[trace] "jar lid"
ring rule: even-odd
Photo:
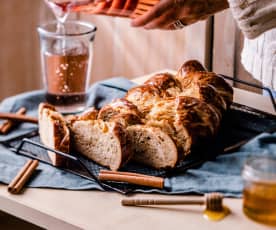
[[[248,180],[262,183],[266,183],[275,184],[276,186],[276,157],[270,156],[260,156],[258,157],[250,157],[246,162],[243,169],[242,175],[245,180]]]

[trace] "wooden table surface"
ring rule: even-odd
[[[212,222],[204,219],[202,213],[204,207],[180,206],[142,207],[127,207],[121,206],[120,201],[124,196],[111,192],[89,191],[74,191],[51,189],[43,189],[27,188],[22,195],[13,195],[7,192],[7,185],[0,185],[0,209],[5,212],[47,229],[119,229],[121,230],[162,229],[166,230],[171,229],[225,229],[248,229],[252,230],[265,229],[275,229],[275,228],[257,223],[249,219],[243,214],[242,207],[242,199],[224,198],[224,204],[230,208],[231,214],[219,222]],[[256,94],[237,89],[235,89],[235,101],[244,104],[275,114],[272,109],[269,99]],[[136,194],[134,197],[160,198],[168,196],[153,194]],[[144,78],[134,80],[139,83],[143,82]],[[183,195],[176,197],[189,197]]]

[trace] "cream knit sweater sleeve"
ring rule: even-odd
[[[276,0],[228,0],[233,15],[236,20],[239,27],[245,36],[244,47],[242,53],[241,60],[246,70],[252,74],[256,79],[260,80],[263,84],[276,90]]]
[[[276,28],[276,0],[228,0],[230,7],[232,11],[233,15],[244,34],[247,38],[251,39],[255,38],[264,32],[273,28]]]

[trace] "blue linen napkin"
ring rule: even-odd
[[[234,153],[221,155],[214,160],[206,162],[199,167],[194,168],[165,179],[165,186],[170,190],[147,189],[141,188],[134,190],[137,192],[155,192],[167,194],[178,194],[195,193],[202,194],[215,191],[220,192],[229,197],[242,197],[243,182],[241,176],[242,167],[246,159],[251,156],[276,155],[276,133],[271,134],[263,133],[252,140]],[[76,190],[93,189],[102,190],[100,186],[94,182],[45,164],[40,163],[37,172],[33,177],[28,184],[29,187],[39,187],[58,188]],[[128,89],[136,85],[129,80],[122,78],[114,78],[93,85],[89,90],[89,95],[88,104],[99,108],[113,99],[122,97]],[[28,109],[28,115],[37,116],[37,107],[39,103],[45,100],[44,91],[35,91],[11,97],[3,101],[0,106],[0,111],[16,111],[19,107],[23,106]],[[0,182],[7,184],[11,181],[27,160],[25,157],[17,155],[0,144]],[[0,142],[19,136],[38,128],[32,124],[22,124],[18,129],[5,136],[0,136]]]

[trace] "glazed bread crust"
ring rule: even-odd
[[[183,64],[179,69],[176,75],[179,76],[185,77],[188,74],[192,72],[203,71],[207,71],[207,70],[199,61],[195,60],[190,60],[183,63]]]
[[[176,75],[176,79],[181,83],[182,89],[181,95],[194,97],[199,99],[207,103],[215,106],[220,113],[222,113],[229,108],[233,100],[233,89],[223,78],[212,72],[207,72],[201,64],[195,60],[191,60],[193,61],[188,61],[184,63],[178,71]]]
[[[117,121],[123,125],[124,126],[132,125],[141,123],[141,118],[142,116],[140,112],[136,106],[132,103],[123,98],[121,98],[113,101],[105,106],[100,110],[97,118],[106,121]]]
[[[229,107],[233,100],[233,90],[231,86],[221,77],[214,73],[210,72],[194,72],[187,75],[183,78],[182,76],[177,76],[177,78],[181,81],[182,87],[182,89],[184,93],[190,89],[194,91],[198,91],[203,87],[207,88],[212,89],[214,94],[216,94],[218,98],[221,97],[220,102],[221,103],[222,103],[221,107],[225,110]],[[205,97],[204,92],[200,94],[200,97],[204,100]],[[211,102],[210,100],[209,103]]]
[[[151,109],[154,103],[155,103],[161,99],[162,99],[161,92],[158,88],[153,85],[142,85],[133,88],[128,91],[125,97],[125,99],[131,102],[135,105],[136,105],[138,109],[142,114],[142,116],[145,116]]]
[[[160,73],[158,74],[157,74],[152,77],[145,82],[144,81],[144,85],[150,85],[155,87],[159,89],[160,93],[160,95],[162,98],[173,97],[177,96],[182,91],[181,86],[181,84],[172,74],[168,73]]]

